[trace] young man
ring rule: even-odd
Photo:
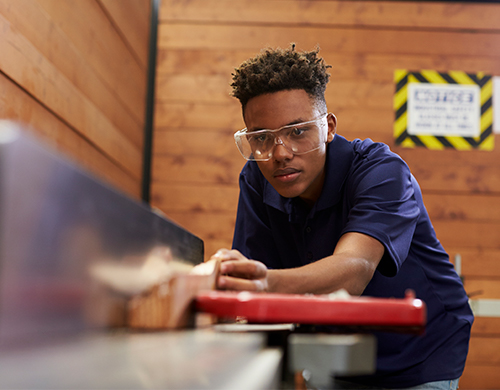
[[[323,59],[318,57],[318,50],[299,53],[292,47],[287,50],[268,50],[242,64],[233,75],[233,95],[241,101],[246,129],[235,133],[235,139],[239,150],[248,161],[240,175],[240,196],[232,250],[220,249],[215,256],[223,260],[218,286],[223,289],[295,293],[330,293],[344,287],[352,295],[403,298],[407,289],[412,289],[428,306],[428,321],[424,336],[406,335],[380,332],[376,334],[378,343],[377,370],[374,375],[347,379],[353,383],[367,385],[371,388],[405,388],[427,384],[426,389],[456,389],[464,367],[473,317],[461,282],[436,236],[423,203],[419,187],[405,163],[384,144],[358,140],[350,141],[336,134],[337,118],[327,111],[324,94],[329,77]]]

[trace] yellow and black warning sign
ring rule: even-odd
[[[484,150],[494,150],[492,94],[493,90],[492,76],[480,73],[474,74],[459,71],[441,72],[430,70],[414,71],[396,70],[394,76],[396,88],[394,98],[394,108],[395,112],[394,133],[396,144],[406,147],[414,147],[419,146],[431,149],[438,149],[451,148],[459,150],[479,149]]]

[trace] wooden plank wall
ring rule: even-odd
[[[114,186],[136,198],[140,198],[142,167],[142,155],[150,13],[150,0],[0,0],[0,118],[21,121],[51,145]]]
[[[494,152],[406,149],[395,147],[393,139],[393,73],[395,69],[433,69],[441,71],[458,70],[500,75],[500,4],[405,1],[210,0],[163,0],[160,15],[152,202],[169,216],[205,240],[207,258],[217,249],[231,245],[238,191],[238,174],[244,163],[233,142],[232,133],[243,127],[238,101],[230,97],[230,73],[243,61],[267,46],[287,47],[293,41],[299,50],[311,50],[318,44],[327,63],[333,65],[330,82],[326,95],[329,108],[339,118],[338,132],[349,139],[369,137],[388,144],[407,161],[422,187],[426,203],[439,237],[453,259],[456,253],[462,256],[466,290],[480,298],[500,298],[500,137],[496,137]],[[500,389],[500,318],[477,318],[474,326],[469,358],[460,389]]]

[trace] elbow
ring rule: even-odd
[[[346,284],[345,288],[350,295],[354,296],[358,296],[362,295],[362,294],[373,277],[376,269],[376,265],[374,263],[364,259],[360,259],[356,262],[356,266],[352,268],[354,273]]]

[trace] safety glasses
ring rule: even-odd
[[[250,131],[246,128],[236,132],[234,137],[237,147],[244,158],[250,161],[268,161],[272,156],[275,145],[281,144],[287,150],[296,155],[300,155],[308,153],[318,149],[327,141],[327,135],[328,123],[326,119],[328,114],[323,114],[312,120],[300,123],[284,126],[280,128],[272,130],[268,129]]]

